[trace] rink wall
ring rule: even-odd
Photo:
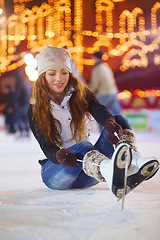
[[[125,117],[126,116],[132,128],[133,129],[138,131],[155,132],[159,132],[160,134],[160,109],[148,110],[150,109],[137,109],[139,110],[131,109],[126,109],[122,111],[122,113]],[[0,130],[4,130],[5,128],[5,121],[4,117],[2,113],[0,113]],[[97,127],[93,126],[95,125],[95,120],[94,123],[90,124],[92,125],[92,129],[93,131],[97,131]]]
[[[145,131],[160,132],[160,109],[128,109],[126,110],[127,109],[123,110],[123,115],[125,115],[129,121],[129,122],[131,126],[134,130]]]

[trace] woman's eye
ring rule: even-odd
[[[51,74],[48,75],[50,76],[54,76],[56,74],[53,73]]]
[[[61,73],[64,75],[68,73],[66,72]]]

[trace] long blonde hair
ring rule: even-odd
[[[59,144],[57,145],[62,146],[63,142],[61,136],[56,127],[58,123],[61,130],[61,124],[58,120],[54,118],[51,112],[50,99],[50,95],[47,84],[45,78],[45,74],[41,74],[38,78],[33,88],[33,119],[35,120],[37,128],[44,134],[45,138],[54,144]],[[77,143],[86,137],[85,126],[86,114],[88,110],[88,102],[85,97],[91,94],[87,86],[88,85],[83,84],[70,73],[68,85],[73,87],[75,90],[72,95],[69,101],[70,108],[70,112],[72,117],[71,124],[71,129],[73,136],[73,138]]]

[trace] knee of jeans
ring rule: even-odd
[[[86,140],[85,140],[81,142],[83,143],[82,144],[86,146],[93,146],[92,143]]]
[[[58,178],[55,176],[47,176],[47,177],[42,175],[42,179],[44,184],[49,188],[55,190],[66,190],[71,188],[72,183],[72,179],[68,178],[71,176],[68,175],[68,177],[66,176],[67,177],[62,177]]]

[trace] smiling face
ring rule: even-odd
[[[62,101],[65,94],[65,89],[68,83],[69,79],[69,71],[65,69],[61,69],[55,68],[57,69],[53,69],[46,71],[45,77],[47,82],[47,84],[49,88],[52,95],[59,101],[59,99],[62,99]]]

